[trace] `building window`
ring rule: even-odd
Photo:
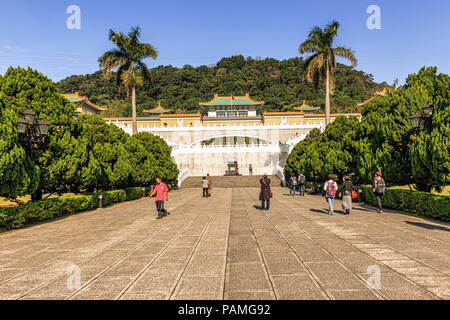
[[[227,116],[226,111],[217,111],[216,114],[217,117],[225,117]]]
[[[238,113],[237,111],[228,111],[227,113],[228,117],[237,117]]]
[[[248,117],[249,113],[248,111],[239,111],[239,116],[242,117]]]

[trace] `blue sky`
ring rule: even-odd
[[[354,50],[359,63],[357,68],[373,75],[376,81],[392,83],[397,77],[402,84],[407,74],[416,72],[423,66],[437,66],[440,72],[450,73],[450,0],[389,0],[383,1],[367,0],[258,0],[149,0],[145,1],[133,0],[124,1],[108,0],[41,0],[0,0],[0,74],[4,73],[9,65],[30,66],[42,72],[55,81],[74,74],[87,74],[98,70],[97,58],[112,46],[107,37],[109,29],[126,32],[133,26],[138,25],[142,28],[142,41],[151,43],[158,48],[159,56],[156,61],[147,61],[150,67],[161,65],[182,66],[186,64],[196,66],[216,63],[220,58],[238,53],[246,56],[283,59],[298,56],[298,45],[305,40],[309,31],[314,25],[323,26],[333,19],[339,20],[341,27],[334,45],[345,45]],[[81,30],[69,30],[66,26],[67,15],[66,10],[69,5],[78,5],[81,9]],[[368,5],[378,5],[381,10],[381,30],[369,30],[365,23],[369,16],[366,12]]]

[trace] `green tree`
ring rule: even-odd
[[[128,152],[133,155],[131,162],[133,170],[132,175],[132,180],[135,185],[142,185],[146,186],[154,182],[155,178],[159,175],[163,181],[171,181],[177,179],[179,172],[177,166],[170,156],[171,152],[171,149],[164,140],[156,136],[146,132],[141,132],[131,137],[127,145]]]
[[[340,25],[337,21],[333,21],[323,29],[317,26],[314,27],[309,34],[308,39],[299,46],[299,50],[300,54],[314,54],[305,61],[305,77],[310,83],[311,81],[318,90],[321,79],[324,79],[326,91],[325,100],[326,125],[330,124],[330,94],[333,94],[335,86],[334,82],[334,73],[337,66],[336,56],[342,57],[350,61],[353,67],[356,67],[357,61],[353,53],[350,49],[343,47],[337,47],[333,48],[333,41],[337,34]]]
[[[0,81],[0,102],[2,115],[0,120],[2,133],[1,138],[4,147],[0,148],[0,175],[2,194],[10,198],[37,191],[39,196],[43,192],[63,192],[75,173],[73,169],[77,164],[79,149],[71,147],[75,142],[71,135],[75,106],[63,97],[52,81],[37,71],[31,69],[15,68],[10,67]],[[33,154],[34,164],[30,161],[24,148],[20,145],[17,130],[17,118],[27,109],[33,110],[38,120],[43,119],[50,123],[49,133],[45,144],[33,145]]]
[[[121,82],[126,88],[127,92],[127,98],[131,92],[132,101],[132,131],[133,135],[137,133],[136,114],[136,87],[142,87],[144,80],[150,81],[150,75],[147,65],[142,61],[146,58],[151,58],[156,59],[158,55],[157,51],[151,44],[143,43],[139,41],[141,30],[139,27],[134,27],[127,35],[110,30],[109,39],[118,47],[105,53],[98,59],[100,66],[103,71],[105,78],[110,77],[112,71],[117,69],[116,78],[118,86]]]
[[[131,185],[131,177],[133,169],[131,163],[132,154],[131,156],[125,147],[129,139],[129,135],[119,128],[112,124],[107,124],[101,117],[92,115],[83,115],[77,118],[73,132],[78,144],[85,152],[81,158],[82,164],[78,169],[77,180],[72,185],[72,192],[92,192],[98,190],[104,190],[119,189],[127,187]]]
[[[288,177],[292,172],[298,174],[299,171],[303,171],[306,177],[311,180],[318,180],[322,181],[326,180],[328,174],[336,174],[340,177],[346,174],[353,173],[355,168],[355,162],[353,157],[355,145],[355,136],[359,122],[356,117],[352,117],[340,116],[321,133],[318,129],[314,129],[305,139],[296,146],[288,157],[285,173]]]
[[[450,77],[445,74],[437,74],[437,68],[424,68],[416,75],[410,75],[407,80],[408,86],[418,86],[422,94],[427,93],[426,95],[430,97],[430,102],[434,104],[434,111],[431,131],[425,130],[412,136],[412,144],[409,150],[409,154],[411,161],[412,173],[412,177],[418,189],[424,191],[429,191],[433,188],[439,191],[446,185],[450,185]]]

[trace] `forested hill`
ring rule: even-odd
[[[318,92],[302,76],[303,58],[295,58],[279,61],[273,58],[259,59],[247,58],[240,55],[221,59],[216,65],[193,67],[186,64],[182,69],[171,66],[159,66],[150,70],[151,82],[146,84],[141,88],[137,88],[137,105],[138,115],[142,115],[142,110],[155,107],[160,100],[162,106],[178,112],[194,112],[199,111],[199,102],[211,100],[215,93],[222,95],[245,95],[248,91],[253,99],[266,101],[264,111],[287,111],[302,104],[304,99],[309,105],[325,107],[325,91],[323,86]],[[108,107],[107,116],[129,116],[131,112],[131,103],[127,100],[124,88],[118,91],[114,75],[109,81],[104,79],[99,71],[92,74],[68,77],[57,84],[62,93],[69,93],[78,92],[82,95],[88,97],[94,103]],[[377,91],[385,87],[386,83],[379,84],[373,81],[372,75],[351,68],[343,64],[339,64],[335,74],[336,89],[331,101],[331,112],[355,112],[359,111],[356,104],[369,98]]]

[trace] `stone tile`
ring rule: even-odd
[[[244,264],[228,264],[227,269],[226,287],[226,291],[237,291],[260,290],[271,290],[271,287],[266,277],[266,274],[262,264],[258,263],[246,263]]]
[[[265,261],[268,271],[270,275],[283,274],[305,274],[306,270],[304,266],[298,260],[294,253],[265,253],[264,255]]]
[[[306,246],[302,246],[294,245],[293,247],[295,251],[295,254],[304,262],[319,262],[336,261],[336,259],[317,245]]]
[[[270,277],[273,279],[274,287],[278,300],[324,300],[328,299],[327,295],[324,292],[308,275],[304,274],[305,275],[275,275]]]
[[[331,290],[330,293],[336,301],[337,300],[381,300],[375,294],[372,290],[366,289],[362,289],[364,290],[351,290],[339,291]]]
[[[319,281],[323,284],[326,289],[333,290],[360,289],[364,289],[365,287],[357,277],[342,267],[340,264],[332,262],[324,262],[320,263],[307,263],[307,265],[314,273],[318,277]]]
[[[184,276],[181,281],[172,299],[177,300],[219,300],[223,298],[223,290],[224,280],[223,276],[207,277],[190,277]]]
[[[192,259],[186,269],[185,274],[190,276],[199,275],[197,276],[218,275],[223,275],[225,271],[226,260],[225,256],[218,256],[200,255],[196,254]]]
[[[240,246],[238,247],[230,247],[228,250],[227,257],[227,261],[228,263],[257,262],[261,262],[261,259],[259,254],[258,249],[256,246],[246,247]]]
[[[225,292],[225,300],[242,300],[246,301],[253,300],[275,300],[274,292],[270,291],[259,291],[257,292]]]

